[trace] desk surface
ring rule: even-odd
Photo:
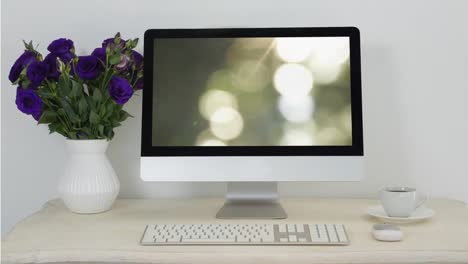
[[[254,222],[339,223],[345,224],[351,241],[350,246],[168,246],[164,247],[148,246],[140,246],[139,242],[145,225],[149,223],[166,222],[182,223],[187,222],[227,222],[235,220],[220,220],[213,217],[222,204],[223,199],[207,199],[175,200],[139,200],[127,199],[117,200],[112,210],[105,213],[92,215],[79,215],[69,212],[59,200],[53,200],[46,204],[42,210],[17,224],[2,243],[2,263],[47,263],[86,262],[99,263],[202,263],[206,264],[231,263],[362,263],[468,263],[468,209],[460,202],[443,199],[432,200],[430,206],[436,210],[436,216],[428,221],[401,226],[405,236],[402,242],[378,242],[373,239],[370,232],[372,224],[378,221],[365,215],[366,208],[377,203],[375,200],[355,199],[282,199],[282,203],[289,215],[287,220],[241,220],[237,222]]]

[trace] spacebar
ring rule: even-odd
[[[184,243],[236,243],[235,238],[221,239],[201,239],[199,238],[197,239],[183,238],[181,242]]]

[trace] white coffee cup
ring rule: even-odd
[[[387,215],[391,217],[408,217],[420,206],[426,201],[426,197],[422,198],[417,194],[416,189],[407,187],[387,187],[382,190],[380,195],[382,204]]]

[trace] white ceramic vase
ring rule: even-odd
[[[59,195],[71,212],[82,214],[90,214],[103,212],[109,210],[114,202],[119,192],[120,184],[115,172],[106,155],[106,151],[109,143],[107,140],[70,140],[66,139],[66,146],[69,154],[65,168],[65,172],[59,183]]]

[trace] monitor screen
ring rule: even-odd
[[[249,146],[352,146],[350,50],[350,38],[341,36],[329,37],[268,37],[214,38],[155,38],[153,45],[152,125],[151,136],[152,146],[159,147]]]

